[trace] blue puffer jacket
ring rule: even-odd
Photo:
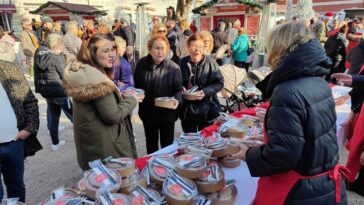
[[[331,170],[338,162],[338,147],[336,135],[336,122],[335,103],[328,85],[323,76],[329,73],[331,61],[326,55],[324,49],[316,39],[300,45],[286,56],[277,69],[273,71],[268,86],[268,96],[271,96],[271,102],[266,115],[265,126],[269,141],[266,145],[248,150],[246,161],[252,176],[268,176],[293,170],[304,176],[313,176]],[[335,183],[326,174],[325,176],[302,180],[298,181],[290,192],[284,205],[335,205]],[[347,200],[344,179],[341,183],[341,204],[347,204]]]
[[[237,37],[231,46],[231,48],[233,52],[233,57],[234,61],[244,62],[247,60],[248,54],[247,56],[247,52],[249,45],[249,37],[245,34],[244,34]]]

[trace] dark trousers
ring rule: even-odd
[[[154,152],[159,150],[159,138],[160,140],[161,148],[165,147],[172,144],[174,140],[174,130],[175,122],[165,123],[147,123],[143,122],[146,140],[147,154],[150,154]]]
[[[25,196],[24,173],[24,141],[19,139],[19,140],[9,142],[0,144],[0,172],[1,170],[0,179],[0,202],[3,198],[4,192],[1,181],[1,175],[3,176],[5,187],[6,185],[7,198],[19,198],[19,202],[25,202]]]
[[[234,59],[234,65],[237,67],[241,68],[245,68],[248,73],[248,69],[245,67],[246,63],[245,62],[235,61]]]
[[[206,127],[210,126],[213,122],[199,123],[201,124],[196,123],[193,119],[189,118],[187,118],[183,120],[181,118],[181,123],[182,129],[184,133],[194,133],[200,131]]]
[[[61,110],[62,110],[70,121],[73,122],[72,103],[69,99],[64,97],[65,98],[46,98],[47,102],[47,120],[48,128],[50,132],[52,143],[53,145],[57,145],[59,142],[58,132],[60,115],[61,115]]]

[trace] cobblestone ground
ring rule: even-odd
[[[78,180],[82,178],[83,174],[77,163],[73,133],[73,127],[71,122],[62,114],[60,122],[60,127],[59,136],[61,140],[66,140],[65,146],[55,152],[51,152],[51,140],[46,127],[46,101],[40,95],[36,94],[36,96],[39,100],[40,114],[40,127],[38,137],[44,148],[33,157],[28,158],[25,163],[25,181],[27,193],[27,198],[26,200],[28,205],[35,205],[46,199],[52,190],[60,186],[70,187],[75,185]],[[136,113],[135,109],[132,121],[137,142],[136,140],[138,156],[142,156],[146,155],[144,132],[142,124]],[[364,204],[364,198],[354,193],[348,192],[350,204],[357,205]],[[180,122],[177,122],[175,136],[177,136],[181,133]],[[28,77],[27,77],[31,86],[34,92],[34,82]],[[347,155],[347,152],[343,152],[341,159],[346,159]]]

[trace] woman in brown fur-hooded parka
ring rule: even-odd
[[[73,62],[69,64],[65,70],[65,87],[67,94],[73,98],[74,106],[74,133],[78,162],[83,171],[89,169],[88,161],[105,158],[109,156],[115,157],[137,157],[132,128],[129,115],[141,99],[134,94],[128,97],[122,96],[116,88],[112,80],[112,72],[111,68],[116,56],[116,46],[114,41],[114,37],[110,34],[96,34],[89,39],[83,42],[81,49],[77,56],[78,62]]]

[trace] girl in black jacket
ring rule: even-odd
[[[185,57],[180,60],[180,65],[183,81],[183,86],[186,91],[196,85],[200,91],[198,99],[193,101],[185,99],[182,107],[182,111],[180,116],[183,130],[185,132],[197,132],[212,124],[212,122],[219,114],[221,108],[216,95],[224,86],[224,79],[215,60],[210,57],[204,55],[205,48],[204,37],[198,33],[189,37],[187,41],[188,50],[190,55]]]
[[[313,38],[310,30],[301,22],[292,22],[279,26],[270,33],[266,43],[267,49],[268,61],[273,71],[268,84],[267,95],[271,100],[265,119],[266,144],[259,147],[249,149],[242,145],[242,151],[234,156],[246,160],[251,176],[261,177],[258,186],[255,205],[263,204],[273,197],[278,197],[266,204],[280,204],[299,205],[303,204],[320,205],[347,204],[347,200],[344,179],[333,172],[333,168],[338,168],[338,147],[336,135],[336,122],[335,103],[328,85],[323,77],[328,74],[331,63],[319,41]],[[328,176],[339,177],[334,180]]]
[[[51,150],[56,151],[65,144],[65,140],[59,140],[58,132],[60,115],[62,110],[72,123],[73,121],[73,117],[72,104],[66,95],[63,85],[63,76],[67,61],[66,57],[62,51],[64,46],[62,36],[55,34],[50,34],[47,38],[47,43],[36,50],[34,58],[34,77],[35,91],[43,96],[47,102],[47,124],[52,141]]]
[[[156,35],[149,38],[148,45],[149,55],[140,59],[137,64],[134,77],[135,83],[135,87],[145,90],[145,97],[142,103],[139,104],[139,116],[143,122],[146,139],[147,153],[150,154],[158,150],[158,142],[160,138],[162,148],[173,143],[174,137],[174,128],[175,122],[178,118],[178,107],[182,102],[182,79],[179,67],[171,60],[165,58],[169,52],[169,46],[168,39],[164,36]],[[154,105],[156,97],[174,97],[176,100],[176,106],[172,109],[161,108]]]

